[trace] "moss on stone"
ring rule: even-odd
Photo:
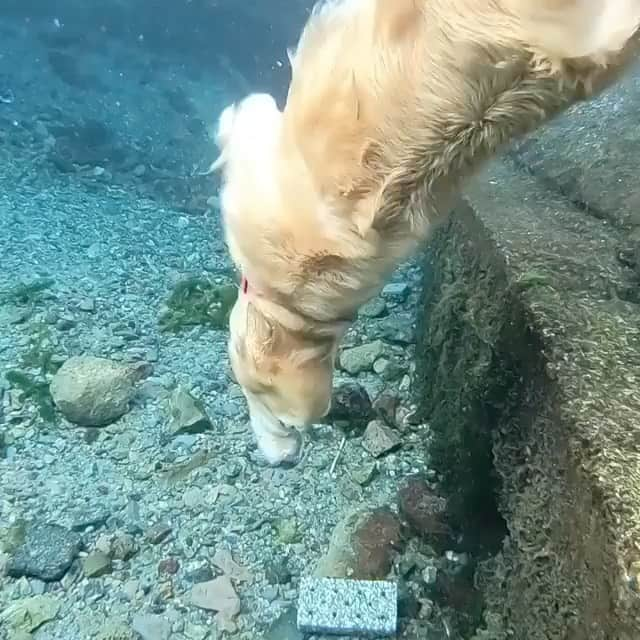
[[[14,369],[8,371],[5,375],[6,380],[14,387],[21,391],[23,399],[31,401],[37,409],[39,415],[44,422],[53,424],[56,420],[56,412],[49,388],[49,383],[44,380],[20,370]]]
[[[503,358],[504,331],[510,326],[503,310],[510,307],[504,273],[490,252],[470,250],[469,238],[482,238],[482,230],[475,227],[473,217],[468,214],[453,218],[437,232],[430,246],[426,268],[430,285],[424,289],[419,331],[420,374],[417,388],[423,410],[434,434],[431,451],[434,464],[440,473],[448,496],[455,525],[470,528],[476,523],[495,518],[496,475],[493,471],[491,432],[497,413],[513,400],[509,391],[513,388],[514,366]]]
[[[640,566],[636,540],[640,539],[640,494],[637,426],[640,422],[640,330],[637,307],[616,295],[632,273],[615,259],[622,234],[614,226],[602,224],[505,160],[493,165],[470,185],[467,194],[472,207],[462,204],[448,223],[436,233],[428,250],[420,334],[419,399],[433,430],[433,455],[462,523],[471,524],[496,491],[498,508],[509,529],[500,550],[480,564],[476,578],[487,600],[484,628],[477,631],[476,640],[575,638],[631,640],[640,636],[640,598],[633,567]]]
[[[61,365],[55,360],[56,350],[50,328],[46,323],[40,322],[33,322],[30,328],[31,330],[26,350],[22,354],[20,361],[21,367],[36,370],[41,377],[56,373]]]
[[[60,366],[55,359],[56,353],[49,326],[44,323],[35,322],[30,325],[31,330],[25,351],[21,354],[18,367],[5,372],[5,379],[14,387],[21,391],[23,399],[32,402],[39,416],[45,423],[52,424],[57,421],[57,412],[50,392],[48,377],[56,372]]]
[[[207,278],[194,276],[184,279],[176,284],[166,303],[166,308],[160,315],[159,323],[161,331],[170,331],[177,332],[187,327],[198,326],[205,326],[217,329],[223,329],[227,326],[229,315],[237,296],[237,286],[230,283],[217,284]]]

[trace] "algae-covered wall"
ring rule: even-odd
[[[494,497],[509,530],[501,551],[486,563],[478,576],[487,600],[487,628],[478,632],[478,638],[626,640],[640,637],[640,604],[636,587],[640,555],[640,309],[624,293],[638,286],[634,270],[618,258],[629,231],[588,213],[514,162],[505,159],[493,165],[473,182],[451,219],[436,232],[428,248],[420,333],[418,398],[434,433],[433,456],[461,523],[470,531],[482,531],[482,515],[492,515]]]

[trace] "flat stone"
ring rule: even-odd
[[[379,420],[372,420],[366,428],[361,446],[373,456],[377,458],[393,451],[401,446],[402,441],[398,433]]]
[[[378,321],[372,325],[371,331],[373,335],[393,344],[401,346],[407,346],[416,342],[416,331],[413,325],[414,319],[412,314],[403,313],[395,314]]]
[[[32,523],[26,527],[24,542],[16,548],[6,568],[8,575],[15,577],[25,576],[38,578],[46,582],[56,581],[61,579],[67,571],[78,554],[81,546],[81,538],[79,534],[54,523]]]
[[[183,505],[189,509],[197,511],[203,508],[205,503],[205,495],[202,489],[194,485],[186,490],[183,495]]]
[[[84,312],[93,313],[96,307],[95,300],[91,298],[83,298],[78,304],[78,309]]]
[[[169,429],[173,435],[202,433],[212,428],[212,424],[208,416],[202,403],[191,395],[188,390],[181,386],[178,386],[171,395],[169,401],[170,420]]]
[[[384,343],[379,340],[347,349],[341,352],[339,359],[341,368],[348,373],[352,375],[356,375],[367,371],[371,371],[376,360],[384,354]]]
[[[354,469],[349,472],[349,474],[354,481],[359,485],[364,487],[370,484],[378,473],[377,462],[360,462]]]
[[[56,618],[61,608],[61,603],[57,598],[47,595],[38,595],[32,597],[26,598],[13,603],[0,612],[0,630],[3,628],[11,630],[15,639],[17,633],[30,634],[38,629],[44,624]]]
[[[164,617],[160,615],[150,614],[141,614],[139,613],[134,615],[132,623],[133,630],[141,636],[142,640],[170,640],[171,636],[171,623]]]
[[[391,426],[396,425],[396,413],[399,403],[397,395],[388,391],[383,391],[377,396],[372,405],[375,412],[384,422]]]
[[[387,311],[387,304],[382,298],[374,298],[363,305],[358,311],[358,315],[365,318],[378,318],[384,315]]]
[[[172,531],[172,527],[167,523],[163,522],[159,522],[151,526],[145,533],[145,538],[152,544],[159,544],[165,540],[171,535]]]
[[[230,617],[236,616],[240,611],[240,600],[229,577],[227,576],[221,576],[210,581],[196,584],[192,587],[191,594],[191,601],[193,605],[200,608],[222,613]]]
[[[401,303],[406,301],[410,292],[410,288],[408,284],[403,282],[398,282],[394,283],[390,283],[385,286],[382,291],[382,295],[383,299]]]
[[[99,577],[110,572],[112,568],[111,558],[103,552],[97,551],[91,553],[82,560],[83,574],[88,578]]]

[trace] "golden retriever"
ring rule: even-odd
[[[432,226],[447,214],[463,180],[514,138],[526,134],[579,100],[586,100],[613,82],[636,53],[640,16],[640,0],[329,0],[316,5],[290,58],[292,77],[283,111],[268,94],[254,94],[226,108],[218,119],[217,141],[221,154],[211,168],[222,172],[221,204],[226,240],[232,259],[243,276],[241,291],[230,318],[229,355],[233,371],[248,401],[250,418],[260,451],[271,464],[297,460],[303,429],[325,417],[331,402],[332,376],[337,347],[359,306],[378,293],[395,267],[425,241]]]

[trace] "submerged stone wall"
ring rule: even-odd
[[[486,629],[477,632],[477,639],[515,638],[519,640],[630,640],[640,637],[640,338],[639,278],[633,263],[633,215],[602,215],[603,203],[593,216],[582,197],[568,197],[566,188],[555,188],[542,169],[531,171],[531,158],[545,155],[546,136],[560,136],[552,128],[520,150],[492,165],[472,183],[450,220],[437,231],[427,251],[418,365],[418,400],[433,430],[433,463],[441,472],[458,525],[479,534],[497,507],[509,530],[500,549],[487,560],[477,575],[486,597]]]

